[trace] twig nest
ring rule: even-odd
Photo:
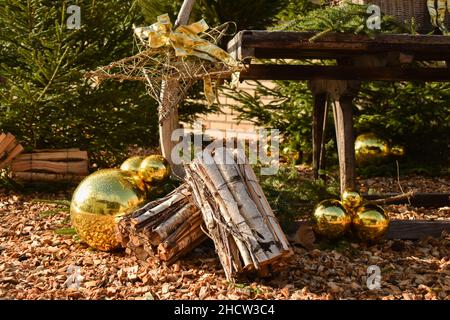
[[[353,214],[355,209],[361,205],[363,200],[361,195],[358,192],[350,190],[345,190],[342,195],[341,198],[341,202],[344,207]]]
[[[118,247],[120,244],[117,238],[116,225],[119,220],[122,216],[131,212],[145,202],[145,190],[133,174],[127,171],[122,171],[118,169],[107,169],[97,171],[84,179],[79,185],[73,194],[70,211],[72,223],[81,239],[90,246],[99,250],[108,251]]]
[[[155,182],[159,183],[163,182],[169,178],[170,174],[170,165],[164,157],[160,155],[151,155],[142,160],[138,170],[140,178],[147,183],[151,183]]]
[[[313,229],[317,234],[326,238],[333,239],[337,238],[343,235],[350,229],[351,221],[351,216],[346,210],[342,204],[337,200],[331,199],[329,200],[325,200],[319,203],[315,208],[313,214],[313,220],[314,224]]]
[[[384,209],[377,205],[368,204],[358,208],[352,222],[352,228],[357,237],[364,241],[376,241],[381,239],[386,233],[389,227],[389,219],[385,213]]]

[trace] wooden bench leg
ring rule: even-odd
[[[313,118],[312,130],[313,146],[313,169],[314,179],[319,179],[319,170],[323,168],[320,166],[324,164],[319,160],[323,159],[322,149],[323,133],[325,113],[326,106],[327,100],[327,95],[328,94],[324,93],[314,95]]]
[[[356,178],[355,169],[355,160],[354,139],[353,126],[352,107],[353,97],[345,95],[334,101],[333,110],[335,123],[338,154],[339,158],[340,176],[340,185],[341,193],[345,190],[349,189],[351,190],[355,190],[356,183],[355,178]]]

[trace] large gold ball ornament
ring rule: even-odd
[[[366,241],[376,241],[382,238],[386,233],[389,227],[389,219],[386,214],[384,210],[380,206],[368,204],[358,208],[352,222],[352,228],[355,233],[361,240]]]
[[[363,200],[361,195],[358,192],[350,190],[345,190],[342,195],[341,198],[341,202],[344,207],[348,210],[352,211],[353,212],[357,207],[361,205]]]
[[[145,202],[145,192],[139,184],[137,183],[133,174],[129,172],[116,169],[107,169],[105,170],[100,170],[86,177],[78,186],[74,192],[72,199],[70,211],[72,223],[76,230],[80,238],[90,246],[99,250],[108,251],[121,246],[117,238],[116,224],[123,215],[130,213]]]
[[[139,170],[139,175],[144,182],[151,183],[155,182],[157,183],[162,182],[169,178],[170,174],[170,166],[167,161],[163,156],[159,155],[150,155],[143,160],[140,165]]]
[[[351,223],[351,216],[345,209],[341,203],[337,200],[331,200],[325,200],[319,203],[315,208],[313,214],[313,229],[317,234],[330,239],[334,239],[342,235],[349,230]]]
[[[142,162],[144,158],[143,156],[132,156],[124,161],[120,167],[121,170],[126,171],[130,171],[137,174],[139,170],[140,165]]]
[[[355,154],[356,160],[358,164],[365,164],[383,159],[389,156],[389,145],[387,140],[383,139],[372,133],[364,134],[358,136],[355,141]]]

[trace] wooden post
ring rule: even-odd
[[[313,169],[314,179],[319,179],[319,170],[321,169],[320,162],[322,150],[323,133],[325,112],[327,100],[327,93],[314,94],[313,119],[312,131],[313,141]]]
[[[179,128],[178,111],[177,106],[175,106],[167,118],[159,124],[160,147],[161,147],[162,154],[169,162],[175,175],[182,177],[184,176],[184,171],[182,165],[174,165],[171,155],[172,150],[176,143],[172,141],[171,137],[174,130]],[[187,24],[194,4],[196,0],[184,0],[175,23],[175,27],[180,25]],[[165,83],[162,84],[161,99],[162,103],[169,100],[168,98],[175,90],[179,90],[178,82],[176,81]]]
[[[355,171],[355,158],[354,139],[353,126],[352,107],[353,97],[348,95],[344,95],[337,99],[333,105],[333,110],[335,123],[337,144],[339,160],[340,176],[340,185],[341,193],[347,189],[354,190],[356,185],[355,180],[356,176]]]

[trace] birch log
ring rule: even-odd
[[[213,240],[227,279],[231,280],[239,273],[246,271],[259,271],[275,265],[284,258],[292,254],[289,244],[260,187],[253,171],[245,159],[240,159],[240,164],[236,163],[232,149],[218,148],[211,150],[206,150],[185,168],[187,180],[193,190],[194,198],[201,210],[204,219],[212,215],[214,223],[207,223],[208,234]]]
[[[131,215],[123,217],[118,224],[118,231],[120,240],[122,244],[126,249],[127,253],[132,253],[141,260],[149,262],[164,261],[170,264],[183,255],[187,253],[207,238],[202,230],[201,226],[203,222],[200,211],[193,203],[192,194],[187,184],[183,184],[178,188],[164,198],[153,201],[132,213]]]

